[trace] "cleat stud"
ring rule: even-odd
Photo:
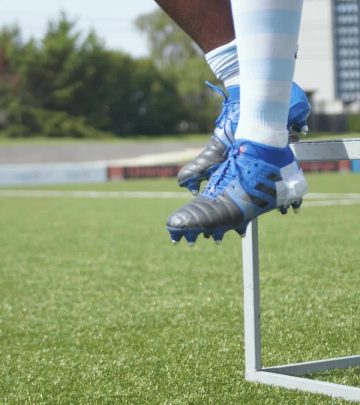
[[[199,193],[200,187],[200,183],[198,182],[189,182],[185,187],[190,191],[193,196],[197,196]]]
[[[195,242],[188,242],[188,246],[190,247],[194,247],[195,246]]]
[[[235,229],[235,231],[239,234],[241,238],[244,238],[246,235],[246,228],[244,229]]]
[[[185,187],[191,194],[195,196],[199,194],[200,186],[201,183],[198,181],[190,180],[192,181],[179,181],[178,183],[180,187]]]
[[[221,244],[222,240],[224,236],[224,231],[216,231],[211,235],[213,239],[217,245]]]
[[[309,129],[308,125],[304,125],[301,129],[301,134],[306,136],[308,134],[309,130]]]
[[[188,231],[188,232],[184,234],[186,241],[187,241],[189,246],[194,246],[197,238],[199,234],[199,232],[192,231]]]
[[[170,236],[173,244],[175,244],[180,241],[183,235],[179,232],[170,232]]]
[[[300,212],[300,208],[302,203],[302,199],[300,200],[295,202],[291,204],[291,208],[292,207],[295,214],[298,214]]]
[[[288,211],[288,207],[284,206],[280,206],[279,209],[279,210],[282,215],[286,215]]]

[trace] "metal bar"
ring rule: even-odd
[[[248,225],[246,235],[242,242],[243,262],[244,303],[244,322],[245,356],[245,374],[247,379],[251,380],[255,372],[261,368],[261,341],[260,318],[260,302],[259,279],[259,264],[258,241],[258,223],[256,218]]]
[[[303,161],[313,161],[346,160],[360,159],[360,138],[355,138],[353,139],[349,139],[326,141],[298,142],[290,145],[298,160]]]
[[[360,366],[360,356],[359,355],[355,356],[351,356],[335,358],[313,361],[285,365],[263,368],[262,371],[264,371],[289,375],[295,376],[299,376],[319,372],[326,371],[332,369],[337,369],[353,367]]]
[[[244,306],[245,344],[245,375],[247,380],[293,389],[328,395],[353,401],[360,401],[360,388],[305,378],[298,376],[338,368],[346,368],[360,365],[360,356],[353,356],[277,366],[261,369],[261,336],[260,313],[260,292],[258,238],[258,227],[257,218],[248,225],[247,235],[242,242],[243,254]],[[315,161],[360,159],[360,139],[350,139],[346,140],[307,142],[301,142],[290,145],[299,161]]]
[[[267,384],[282,387],[289,389],[293,389],[326,395],[334,397],[341,398],[352,401],[360,401],[360,388],[345,385],[326,382],[317,380],[313,380],[301,377],[291,376],[280,374],[264,371],[259,371],[254,374],[253,381]]]

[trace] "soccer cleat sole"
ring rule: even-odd
[[[247,224],[246,227],[232,226],[221,227],[215,228],[211,230],[205,229],[186,229],[182,230],[177,228],[166,227],[170,235],[173,245],[177,245],[180,240],[184,237],[187,242],[189,247],[193,247],[196,243],[197,239],[200,234],[203,234],[206,239],[212,238],[217,246],[221,244],[225,234],[230,231],[235,230],[242,238],[245,237]]]
[[[195,229],[182,229],[167,227],[168,232],[169,231],[170,235],[173,245],[177,245],[183,236],[185,238],[190,248],[196,244],[197,239],[200,234],[204,234],[204,238],[209,239],[211,236],[216,245],[220,245],[223,239],[226,232],[235,230],[243,239],[246,235],[247,224],[240,226],[242,227],[236,226],[219,227],[212,229],[201,229],[203,228]],[[292,208],[295,214],[299,213],[301,205],[303,201],[301,197],[301,199],[297,200],[286,206],[283,205],[278,207],[278,209],[282,215],[286,215],[290,207]]]

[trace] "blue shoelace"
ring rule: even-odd
[[[233,106],[239,103],[239,101],[231,101],[223,90],[217,86],[207,81],[204,83],[214,91],[223,97],[222,110],[220,114],[217,118],[215,122],[216,127],[217,126],[221,126],[222,122],[225,122],[228,115],[232,107]]]
[[[228,159],[223,163],[219,167],[212,176],[209,182],[204,191],[204,195],[214,197],[221,193],[226,186],[235,178],[238,176],[238,169],[236,159],[239,155],[238,149],[232,148],[233,149],[229,152]]]

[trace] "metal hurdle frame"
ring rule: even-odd
[[[243,258],[244,308],[245,371],[245,378],[249,381],[261,383],[308,392],[317,393],[360,402],[360,387],[356,387],[306,378],[304,375],[328,370],[360,366],[360,355],[335,358],[269,367],[262,367],[261,352],[260,290],[259,268],[258,224],[256,218],[248,226],[246,237],[242,240]],[[360,159],[360,139],[356,139],[329,141],[299,142],[290,145],[299,161],[312,161],[347,160]]]

